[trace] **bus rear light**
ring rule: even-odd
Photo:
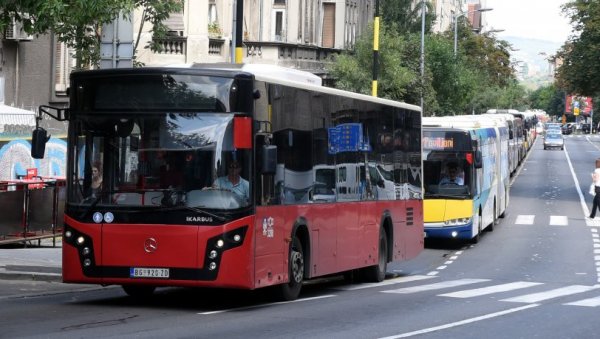
[[[469,152],[470,153],[466,153],[466,160],[470,166],[473,162],[473,154]]]

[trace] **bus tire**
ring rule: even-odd
[[[156,288],[155,286],[145,285],[122,285],[123,290],[127,293],[126,294],[133,298],[139,299],[144,298],[150,297],[154,292]]]
[[[380,282],[384,280],[387,271],[388,253],[388,248],[387,235],[385,229],[381,227],[379,235],[378,263],[379,264],[364,268],[363,272],[365,280],[369,282]]]
[[[276,299],[283,301],[288,301],[297,299],[301,290],[304,278],[304,256],[302,244],[298,237],[294,237],[290,248],[288,264],[288,270],[289,282],[276,286]]]

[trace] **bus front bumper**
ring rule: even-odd
[[[465,224],[461,225],[456,225],[446,226],[440,223],[425,223],[425,227],[424,229],[426,238],[443,238],[466,239],[472,239],[473,237],[472,223]]]

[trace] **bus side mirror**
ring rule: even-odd
[[[31,157],[35,159],[44,159],[45,148],[47,141],[51,138],[47,134],[46,130],[38,126],[32,133],[31,150]]]
[[[474,164],[475,168],[482,168],[482,155],[480,150],[477,150],[474,154]]]
[[[276,174],[277,154],[277,146],[273,145],[264,145],[262,148],[262,157],[261,170],[261,174]]]

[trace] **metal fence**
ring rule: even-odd
[[[56,239],[61,236],[62,228],[57,223],[63,219],[66,190],[64,179],[29,179],[23,180],[4,181],[0,182],[0,203],[2,207],[2,215],[0,219],[0,244],[21,243],[26,244],[30,242],[52,237],[54,246]]]

